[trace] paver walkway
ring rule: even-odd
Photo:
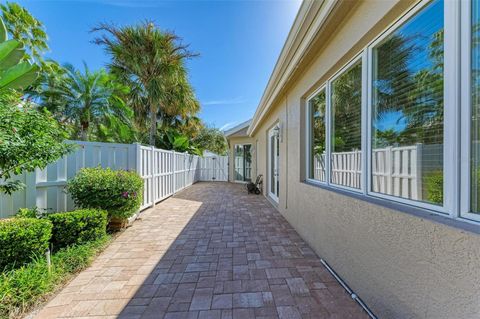
[[[321,264],[317,256],[278,212],[261,196],[247,195],[242,185],[223,183],[198,183],[157,205],[155,209],[147,212],[109,246],[88,269],[81,273],[38,313],[37,318],[219,318],[369,318],[366,314],[345,292]]]

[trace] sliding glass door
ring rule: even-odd
[[[251,148],[251,144],[236,144],[234,150],[234,171],[235,181],[242,182],[251,182],[251,169],[252,163]]]

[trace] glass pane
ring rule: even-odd
[[[275,194],[275,147],[275,138],[273,134],[270,138],[270,164],[270,190],[271,193]]]
[[[472,62],[471,66],[472,70],[472,76],[471,80],[472,84],[471,88],[472,108],[472,115],[471,168],[471,211],[474,213],[480,214],[480,2],[474,0],[472,3],[472,47],[471,58]]]
[[[326,126],[325,122],[326,120],[325,116],[326,110],[326,96],[325,89],[323,89],[314,97],[309,101],[310,123],[309,125],[310,129],[310,143],[311,147],[310,152],[309,178],[321,181],[326,181],[325,171],[326,137]]]
[[[250,182],[251,180],[251,165],[252,161],[251,150],[251,145],[249,144],[245,145],[244,146],[244,181]]]
[[[331,101],[332,105],[332,116],[331,143],[332,147],[331,160],[331,183],[354,188],[361,188],[362,157],[361,150],[361,119],[362,77],[361,60],[332,82],[332,97]]]
[[[243,145],[235,145],[235,150],[234,154],[235,158],[234,164],[235,176],[235,180],[238,181],[244,181],[244,175],[245,177],[244,170],[244,154]]]
[[[279,137],[277,136],[275,137],[276,143],[276,166],[275,164],[276,172],[276,193],[275,193],[278,198],[279,195],[279,160],[280,156],[279,151],[280,148],[279,143]]]
[[[436,0],[430,3],[377,46],[373,52],[373,67],[372,144],[372,191],[439,205],[443,205],[443,136],[444,132],[443,117],[443,64],[444,60],[443,29],[443,1]]]

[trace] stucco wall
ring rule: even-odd
[[[278,209],[307,242],[312,246],[321,258],[325,259],[380,318],[400,318],[471,319],[480,318],[480,236],[463,230],[324,189],[303,182],[304,124],[303,118],[304,98],[342,65],[356,55],[369,42],[406,9],[410,1],[365,1],[355,6],[355,11],[347,15],[348,21],[339,22],[335,34],[318,49],[318,54],[309,66],[274,106],[253,137],[256,153],[258,174],[264,174],[265,182],[268,177],[267,166],[267,130],[277,122],[281,122],[283,139],[280,145],[280,196]]]

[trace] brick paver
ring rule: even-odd
[[[198,183],[157,205],[155,209],[143,213],[140,219],[118,237],[97,259],[92,266],[81,273],[37,314],[37,318],[215,318],[221,319],[234,318],[369,318],[366,314],[344,291],[323,266],[317,256],[278,212],[261,196],[247,195],[243,185],[223,183]]]

